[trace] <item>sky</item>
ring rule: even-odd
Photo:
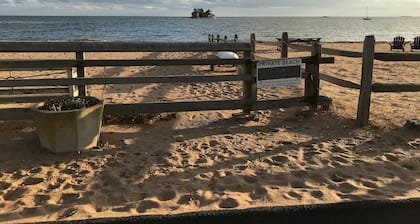
[[[420,0],[0,0],[0,15],[58,15],[81,16],[85,15],[98,16],[178,16],[185,17],[189,16],[193,8],[202,8],[205,10],[210,9],[219,17],[260,16],[360,16],[364,16],[367,14],[372,17],[379,16],[420,16]]]

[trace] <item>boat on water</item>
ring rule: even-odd
[[[215,18],[215,14],[209,9],[205,11],[204,10],[200,8],[198,9],[199,8],[194,8],[193,12],[191,13],[191,17],[189,18]]]
[[[362,20],[371,20],[371,17],[368,16],[368,8],[366,8],[366,16],[362,18],[364,19]]]

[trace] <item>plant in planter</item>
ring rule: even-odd
[[[88,96],[80,97],[61,96],[49,99],[44,102],[37,104],[33,107],[33,120],[35,124],[38,136],[42,147],[44,147],[53,152],[76,152],[96,146],[98,142],[101,128],[103,112],[103,102],[97,98]]]

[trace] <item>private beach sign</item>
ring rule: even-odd
[[[283,58],[285,59],[273,60],[268,60],[258,61],[257,66],[257,88],[262,88],[282,86],[293,85],[299,85],[301,80],[302,73],[301,64],[302,63],[300,58]]]

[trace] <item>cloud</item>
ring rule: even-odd
[[[188,15],[192,8],[198,8],[211,9],[215,12],[217,16],[228,16],[233,15],[237,16],[246,15],[266,16],[289,15],[322,15],[351,16],[361,16],[364,12],[364,7],[369,7],[369,11],[372,16],[380,15],[384,16],[401,15],[420,15],[419,8],[419,0],[354,0],[350,1],[338,0],[267,0],[263,1],[249,0],[0,0],[0,14],[10,13],[12,8],[18,13],[20,8],[22,12],[34,12],[37,8],[37,12],[54,13],[61,15],[73,14],[78,15],[90,14],[94,11],[100,10],[106,16],[108,12],[114,15],[118,13],[122,15],[168,15],[183,16]],[[69,8],[74,10],[69,12]],[[60,10],[52,10],[50,9],[62,9]]]

